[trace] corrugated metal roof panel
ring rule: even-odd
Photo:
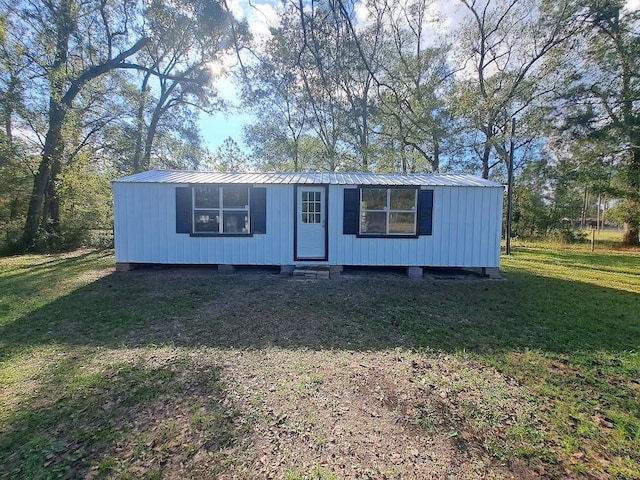
[[[397,186],[408,185],[417,186],[421,185],[430,186],[466,186],[489,187],[501,187],[501,184],[471,175],[463,174],[382,174],[347,172],[313,172],[271,173],[224,173],[189,171],[151,170],[114,180],[114,182],[133,183],[165,183],[188,184],[313,184],[354,185],[378,185]]]

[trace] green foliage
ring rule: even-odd
[[[245,42],[249,36],[246,25],[236,20],[223,2],[208,0],[197,2],[179,0],[170,4],[157,1],[124,0],[119,2],[73,1],[24,3],[19,9],[6,0],[0,0],[2,11],[0,30],[0,117],[4,135],[0,136],[0,213],[0,250],[6,252],[29,249],[40,251],[65,250],[87,244],[94,230],[109,231],[111,222],[109,182],[114,175],[155,167],[179,169],[198,167],[203,157],[195,110],[211,112],[222,109],[212,81],[211,63]],[[15,145],[22,140],[33,150],[6,154],[5,144]]]
[[[248,158],[235,141],[229,136],[218,148],[211,157],[211,158],[207,160],[204,166],[206,170],[221,172],[247,172],[250,165]]]
[[[567,244],[582,243],[586,241],[588,235],[586,231],[569,229],[570,228],[563,228],[559,229],[555,229],[551,230],[548,234],[548,238],[558,241],[558,242]]]
[[[29,168],[28,162],[21,161],[20,157],[25,155],[21,145],[16,143],[9,143],[4,135],[0,131],[0,255],[20,252],[20,239],[24,222],[24,215],[29,197],[28,193],[33,177]]]
[[[588,19],[583,32],[581,58],[575,62],[568,62],[565,66],[570,83],[563,96],[567,101],[561,113],[562,131],[562,141],[581,145],[583,151],[595,153],[595,164],[605,164],[608,177],[606,188],[619,203],[616,209],[617,216],[626,226],[628,235],[624,240],[629,244],[640,245],[640,155],[639,142],[640,112],[637,97],[640,86],[638,48],[640,44],[640,32],[637,27],[640,14],[637,10],[628,10],[623,3],[613,0],[585,2],[585,9]]]

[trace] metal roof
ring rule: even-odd
[[[501,187],[501,184],[472,175],[462,174],[384,174],[345,172],[262,173],[229,173],[190,171],[158,170],[151,170],[114,180],[117,183],[161,183],[184,184],[294,184],[349,185],[428,186],[464,186],[487,187]]]

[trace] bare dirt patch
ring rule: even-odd
[[[337,478],[401,478],[405,479],[444,478],[471,479],[490,478],[539,478],[538,472],[520,466],[503,464],[485,448],[484,438],[477,436],[466,410],[454,407],[458,399],[424,380],[448,382],[445,372],[462,366],[487,382],[497,380],[507,385],[496,373],[478,370],[470,363],[455,361],[447,365],[448,358],[400,351],[370,352],[324,351],[291,351],[272,349],[264,351],[238,351],[225,355],[222,376],[237,405],[245,412],[251,412],[253,428],[250,438],[252,456],[244,463],[252,478],[329,478],[329,472]],[[506,416],[518,414],[521,393],[516,386],[511,386],[509,394],[514,403],[503,412]],[[476,378],[477,388],[470,387],[465,390],[469,396],[481,396],[482,381]],[[230,472],[228,478],[236,476]]]

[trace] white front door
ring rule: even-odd
[[[311,187],[301,186],[297,188],[296,249],[296,259],[309,259],[322,260],[326,259],[326,191],[324,187]]]

